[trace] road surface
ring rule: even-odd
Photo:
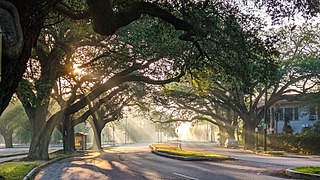
[[[20,147],[8,148],[2,147],[4,148],[0,148],[0,163],[11,161],[16,159],[20,159],[26,157],[28,153],[29,149],[29,147]],[[62,146],[50,146],[49,148],[49,152],[53,152],[62,149]]]
[[[286,179],[284,178],[274,176],[274,172],[288,167],[286,166],[271,164],[259,163],[251,161],[234,160],[214,162],[202,161],[181,161],[158,156],[151,153],[148,147],[145,145],[136,145],[112,148],[101,153],[92,153],[88,156],[69,158],[49,166],[40,172],[35,178],[37,180],[70,180],[75,179],[79,180],[120,179],[164,179],[209,180],[220,179],[218,180],[241,179],[246,180],[250,179],[261,180],[269,180]]]
[[[272,165],[286,166],[290,167],[305,166],[320,166],[320,157],[318,156],[297,156],[297,158],[291,157],[266,156],[258,155],[251,152],[235,149],[227,149],[223,147],[217,146],[218,145],[212,143],[190,142],[183,142],[181,146],[183,150],[192,151],[196,151],[210,153],[214,153],[228,155],[240,160],[250,161],[269,164]]]

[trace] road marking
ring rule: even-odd
[[[140,165],[143,165],[141,163],[134,161],[130,161],[133,163]]]
[[[199,179],[185,175],[177,173],[172,173],[174,174],[178,176],[179,176],[189,179],[195,180],[199,180]]]

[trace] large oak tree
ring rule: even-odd
[[[22,0],[8,1],[0,0],[0,7],[5,10],[4,17],[15,27],[16,37],[13,41],[9,40],[10,35],[4,36],[4,48],[2,74],[2,80],[0,83],[0,113],[2,113],[7,106],[20,81],[25,70],[27,62],[30,56],[31,50],[35,45],[41,30],[45,25],[45,21],[54,11],[73,19],[89,19],[97,33],[105,35],[113,35],[119,28],[123,27],[140,18],[142,14],[148,14],[162,19],[173,25],[175,29],[187,32],[179,37],[180,39],[195,42],[193,36],[198,33],[193,24],[186,22],[189,20],[183,20],[177,17],[182,17],[185,8],[196,3],[193,1],[149,1],[95,0],[79,1],[46,0],[42,1],[34,0],[26,1]],[[300,0],[296,2],[276,0],[277,1],[265,1],[255,0],[258,6],[267,6],[268,11],[276,19],[280,17],[290,17],[298,12],[302,12],[306,15],[313,16],[319,12],[319,1],[312,1]],[[165,10],[165,7],[170,7],[175,16]],[[203,8],[208,5],[210,1],[202,1]],[[14,51],[12,51],[11,45],[15,45]],[[224,3],[233,3],[231,0]]]

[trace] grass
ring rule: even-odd
[[[230,158],[229,156],[225,156],[217,154],[213,154],[197,152],[186,151],[180,150],[164,149],[157,149],[158,152],[166,153],[168,154],[180,156],[184,157],[193,158],[208,158],[223,159]]]
[[[258,151],[260,150],[256,151],[258,153],[271,155],[278,156],[284,156],[284,151]]]
[[[0,164],[0,178],[1,180],[1,175],[4,179],[13,180],[19,180],[23,179],[25,175],[29,173],[34,167],[38,166],[44,162],[42,161],[37,161],[33,162],[8,162]]]
[[[179,149],[179,143],[154,143],[156,144],[151,144],[155,147],[158,152],[160,152],[168,154],[180,156],[190,158],[208,158],[223,159],[230,158],[229,156],[225,156],[217,154],[213,154],[197,152],[185,151]]]
[[[37,166],[38,166],[45,162],[46,161],[20,161],[16,162],[9,162],[1,163],[0,166],[0,180],[2,179],[15,180],[20,180],[24,178],[24,176],[28,174],[31,170]],[[49,154],[49,158],[52,159],[56,159],[56,158],[69,156],[69,155],[73,153],[64,154],[64,152],[63,150],[59,150]]]
[[[155,144],[151,144],[157,149],[161,149],[174,150],[179,150],[179,143],[153,143]]]
[[[303,167],[299,167],[292,169],[299,172],[314,174],[320,174],[320,167],[318,166],[305,166]]]
[[[78,153],[76,152],[66,152],[66,153],[65,155],[63,150],[59,150],[54,152],[53,152],[49,154],[49,159],[55,159],[61,157],[67,157],[75,153]]]

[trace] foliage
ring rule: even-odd
[[[277,150],[282,150],[288,152],[300,153],[309,154],[320,154],[320,145],[319,141],[320,137],[319,124],[319,120],[311,129],[303,131],[301,134],[277,134],[269,135],[268,138],[269,147],[272,149]]]
[[[233,84],[243,91],[249,92],[253,91],[253,86],[258,82],[265,82],[266,78],[271,79],[274,75],[277,65],[274,61],[274,57],[278,54],[273,45],[272,40],[267,37],[261,37],[258,32],[261,31],[263,24],[260,19],[252,15],[246,14],[240,11],[239,7],[231,5],[227,3],[210,2],[208,6],[203,5],[205,2],[196,3],[187,7],[185,11],[190,13],[184,17],[193,23],[202,31],[202,35],[197,39],[203,52],[203,59],[191,62],[194,69],[190,72],[196,76],[201,76],[218,81],[224,81],[228,83]]]
[[[56,144],[58,144],[62,142],[62,135],[55,127],[55,129],[52,134],[51,139],[51,143]]]
[[[1,176],[4,177],[5,179],[12,180],[19,180],[23,179],[25,175],[26,175],[35,167],[43,163],[41,161],[37,161],[35,162],[11,162],[1,163],[0,166],[0,178]]]
[[[304,166],[302,167],[297,167],[292,169],[299,172],[314,174],[320,174],[320,167],[310,166]]]
[[[28,119],[20,102],[18,101],[12,101],[12,102],[5,111],[3,115],[0,118],[0,134],[5,133],[5,134],[11,132],[11,133],[15,133],[15,139],[18,139],[18,137],[20,133],[21,132],[25,133],[26,132],[28,128]],[[22,135],[27,137],[26,134]]]

